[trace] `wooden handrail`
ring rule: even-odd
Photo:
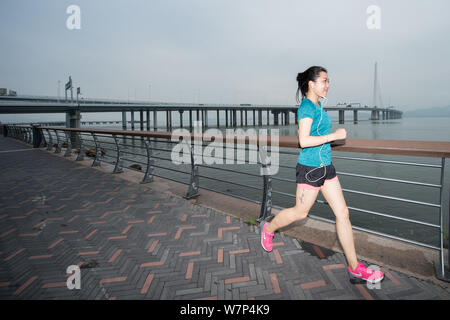
[[[385,154],[396,155],[428,157],[443,158],[450,158],[450,142],[442,141],[426,141],[404,140],[386,140],[364,139],[346,139],[344,140],[338,140],[331,142],[332,149],[335,151],[365,153]],[[40,127],[44,129],[94,133],[149,137],[171,139],[173,135],[173,132],[150,131],[135,131],[113,130],[91,129],[65,128],[57,127]],[[279,136],[279,141],[278,146],[281,147],[300,149],[297,136]],[[191,133],[191,139],[203,139],[203,141],[221,141],[216,137],[212,140],[205,137],[205,133],[198,135]],[[222,141],[232,142],[237,143],[239,136],[233,135],[224,135]],[[244,144],[251,144],[258,143],[257,137],[245,136]],[[271,136],[267,136],[267,146],[271,146]]]

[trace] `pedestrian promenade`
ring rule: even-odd
[[[373,300],[423,299],[450,300],[450,286],[440,285],[415,278],[384,267],[385,279],[379,286],[354,285],[349,282],[344,255],[292,238],[281,233],[275,235],[273,252],[267,253],[260,246],[259,227],[187,200],[152,189],[152,183],[140,184],[125,180],[119,175],[106,173],[39,149],[32,149],[28,144],[0,136],[0,299],[53,299],[120,300],[124,299],[181,300],[207,299],[218,300],[335,300],[340,299]],[[68,266],[78,266],[80,271],[80,288],[68,289],[73,275],[66,273]]]

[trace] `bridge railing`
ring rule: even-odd
[[[197,140],[202,148],[213,140],[203,135],[187,134],[189,158],[184,165],[187,171],[180,170],[180,165],[174,164],[172,158],[161,156],[161,153],[173,151],[173,144],[179,144],[180,134],[174,140],[171,132],[131,131],[87,129],[75,129],[51,127],[39,127],[4,125],[2,134],[19,139],[38,147],[45,147],[59,154],[65,148],[65,156],[71,155],[75,146],[78,150],[77,160],[84,160],[85,150],[91,150],[92,166],[97,166],[103,161],[114,165],[113,173],[122,173],[124,161],[140,165],[130,169],[144,172],[142,183],[152,182],[155,176],[185,184],[189,187],[184,198],[199,197],[199,178],[230,184],[241,188],[255,190],[261,194],[261,200],[246,197],[241,194],[232,194],[210,186],[202,186],[202,188],[250,201],[261,205],[258,221],[271,219],[271,208],[284,209],[272,204],[272,195],[288,196],[295,199],[295,195],[278,190],[272,187],[273,182],[295,184],[296,180],[275,175],[247,172],[226,168],[222,168],[196,162],[197,153],[194,147]],[[444,221],[444,183],[446,158],[450,158],[450,142],[424,141],[347,139],[346,141],[336,141],[332,143],[333,150],[354,153],[381,154],[420,157],[430,157],[440,159],[438,164],[373,159],[362,157],[346,157],[333,155],[333,159],[340,159],[368,164],[373,163],[390,165],[409,166],[439,171],[440,180],[436,183],[426,183],[419,181],[405,180],[345,172],[338,172],[339,176],[356,177],[384,183],[399,183],[405,185],[437,190],[439,203],[427,202],[358,190],[342,189],[347,193],[371,197],[380,201],[388,200],[437,210],[438,222],[434,223],[384,212],[349,206],[349,210],[355,211],[375,217],[383,217],[393,222],[400,221],[432,229],[435,237],[439,237],[438,245],[410,239],[353,225],[354,229],[405,242],[439,251],[439,260],[436,264],[436,274],[439,279],[449,281],[448,272],[445,268],[444,255],[444,246],[448,248],[450,243],[443,244],[448,234],[450,221]],[[232,143],[234,150],[239,150],[238,146],[243,146],[244,152],[258,150],[258,164],[262,170],[267,167],[265,154],[272,143],[271,136],[257,136],[255,140],[248,136],[241,140],[239,136],[233,136],[231,140],[224,135],[222,139],[215,137],[214,142]],[[298,156],[299,146],[297,137],[281,136],[273,143],[283,149],[278,150],[280,155]],[[202,173],[199,168],[206,171],[217,170],[227,174],[240,176],[237,182]],[[333,220],[310,214],[309,217],[335,224]],[[295,170],[294,167],[279,164],[279,168]],[[328,205],[326,201],[317,199],[316,202]],[[166,144],[160,148],[161,141]],[[450,264],[449,258],[447,269]]]

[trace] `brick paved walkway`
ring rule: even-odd
[[[377,289],[371,289],[364,285],[351,285],[346,272],[346,262],[343,255],[279,234],[275,236],[273,253],[262,251],[259,241],[259,227],[248,225],[237,219],[194,204],[188,201],[152,190],[152,184],[143,185],[126,181],[118,177],[30,147],[13,139],[0,136],[0,299],[268,299],[450,299],[450,290],[385,268],[386,278]],[[80,266],[81,273],[81,289],[68,290],[66,269],[72,265]]]

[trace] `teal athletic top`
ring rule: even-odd
[[[306,118],[308,117],[313,119],[311,127],[310,136],[326,135],[331,133],[332,121],[326,110],[322,109],[320,101],[318,106],[311,101],[310,99],[304,98],[299,107],[297,113],[298,123],[300,123],[300,119]],[[331,164],[331,148],[330,141],[323,146],[322,151],[321,149],[322,145],[312,147],[302,148],[298,158],[298,163],[308,166],[317,167],[321,167],[321,158],[325,167]],[[320,122],[320,125],[318,129],[319,133],[317,135],[317,128]],[[321,111],[322,113],[322,120],[320,121],[321,117]],[[320,156],[318,155],[320,150]]]

